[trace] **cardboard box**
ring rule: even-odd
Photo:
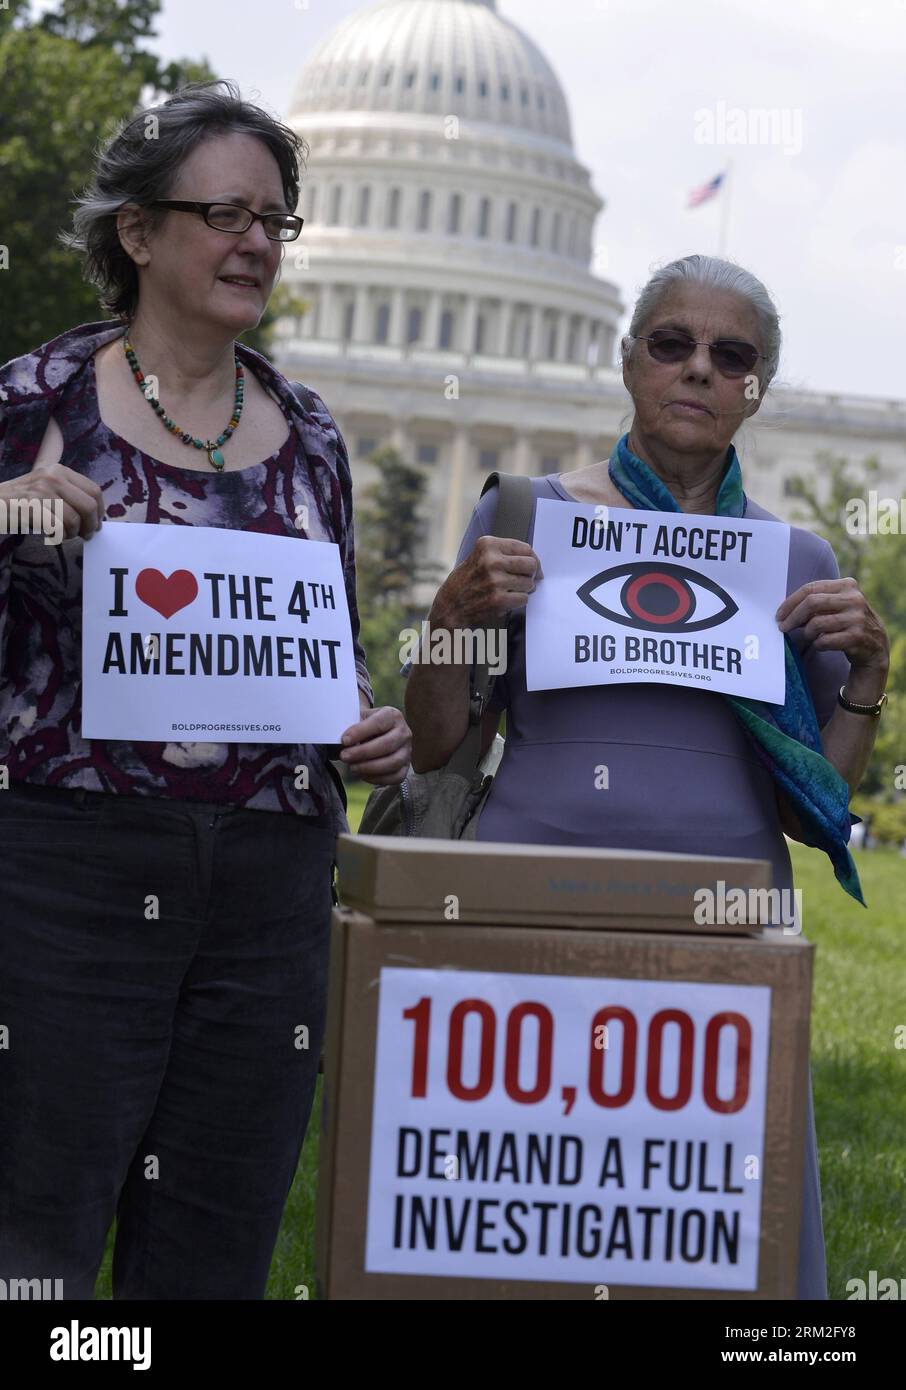
[[[807,1091],[812,948],[801,937],[770,929],[744,936],[626,930],[625,922],[564,927],[440,922],[434,921],[391,923],[343,906],[334,910],[317,1232],[320,1295],[332,1299],[789,1299],[795,1297]],[[449,864],[410,846],[427,883],[450,874]],[[513,915],[522,914],[523,881],[511,887]],[[410,847],[394,840],[394,859]]]
[[[696,891],[768,890],[773,880],[768,861],[620,850],[349,835],[340,837],[338,855],[340,898],[345,905],[360,909],[378,922],[450,921],[448,897],[456,895],[456,921],[467,923],[647,929],[674,929],[719,934],[746,934],[752,926],[736,922],[716,926],[696,925],[693,919]]]

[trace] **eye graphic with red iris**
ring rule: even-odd
[[[601,572],[583,583],[576,592],[581,601],[598,614],[622,625],[648,631],[698,631],[716,626],[732,618],[739,606],[716,582],[683,566],[645,561],[628,563]],[[602,591],[596,598],[591,595],[598,589]],[[694,614],[698,615],[695,621],[689,621]]]

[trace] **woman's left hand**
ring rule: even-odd
[[[853,668],[870,668],[885,672],[889,665],[889,644],[884,624],[869,604],[855,579],[849,577],[812,581],[800,587],[782,602],[775,615],[783,632],[803,627],[805,640],[818,650],[843,650]]]
[[[376,785],[393,785],[403,782],[409,770],[413,735],[400,710],[393,707],[379,707],[367,711],[359,722],[346,729],[342,734],[340,760],[366,781]]]

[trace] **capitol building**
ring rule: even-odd
[[[560,473],[605,458],[630,419],[631,405],[616,364],[624,302],[620,287],[595,272],[596,224],[606,205],[574,151],[569,109],[561,83],[541,50],[489,0],[382,0],[346,18],[312,53],[301,73],[287,121],[311,146],[299,209],[305,220],[304,240],[287,251],[282,282],[310,305],[305,315],[279,322],[273,351],[280,371],[322,394],[346,439],[357,488],[371,480],[370,454],[388,444],[422,469],[427,479],[427,544],[430,555],[449,568],[486,474],[495,469],[526,474]],[[857,462],[873,454],[883,466],[877,486],[900,487],[906,455],[906,403],[775,389],[736,440],[750,493],[763,507],[791,520],[787,483],[792,474],[813,472],[819,451],[828,450]]]

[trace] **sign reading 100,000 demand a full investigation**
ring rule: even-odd
[[[366,1250],[367,1272],[745,1291],[757,1290],[771,992],[770,987],[656,980],[586,978],[388,967],[381,969]]]

